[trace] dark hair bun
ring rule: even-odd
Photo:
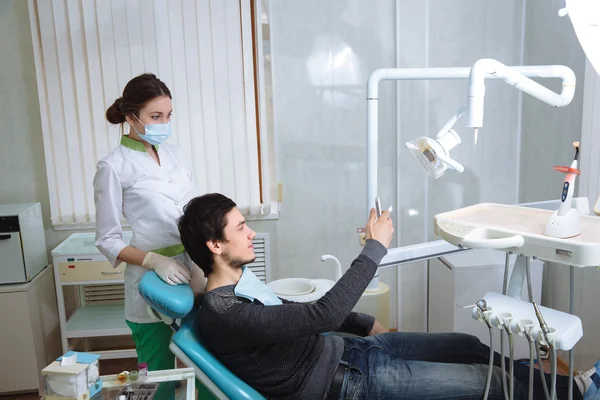
[[[126,121],[125,115],[121,112],[121,106],[123,102],[123,98],[119,97],[106,111],[106,120],[112,124],[120,124]]]
[[[138,116],[141,109],[152,99],[162,96],[167,96],[172,99],[171,94],[167,86],[154,75],[155,74],[147,73],[138,76],[130,80],[126,85],[123,91],[122,97],[120,97],[110,106],[106,112],[106,119],[112,124],[120,124],[125,122],[127,116],[133,115]]]

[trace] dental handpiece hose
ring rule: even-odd
[[[512,331],[511,333],[510,328],[505,325],[505,329],[508,337],[509,343],[509,358],[510,362],[509,369],[509,374],[510,378],[509,383],[509,400],[513,400],[514,392],[514,345]]]
[[[483,400],[487,400],[488,398],[493,370],[494,364],[493,366],[494,354],[493,334],[491,324],[490,326],[488,322],[489,331],[490,343],[490,352],[489,359],[488,372],[486,377],[486,381],[484,393]]]
[[[506,370],[504,352],[504,346],[503,333],[504,332],[500,331],[500,335],[501,343],[500,342],[501,350],[501,361],[502,379],[502,383],[504,396],[505,400],[509,400],[508,391],[508,386],[506,376]]]
[[[484,311],[487,311],[487,304],[484,300],[480,300],[477,304],[479,314],[485,322],[488,328],[489,332],[490,342],[489,346],[490,348],[489,359],[488,372],[486,377],[486,381],[484,393],[483,400],[487,400],[488,399],[492,376],[493,372],[494,362],[494,350],[493,337],[492,326],[488,319],[484,316]]]
[[[525,335],[529,342],[530,359],[529,376],[529,400],[533,400],[534,374],[534,356],[533,347],[535,344],[535,348],[537,355],[539,361],[540,357],[539,349],[532,335],[530,330],[526,330]],[[532,287],[530,269],[531,271],[531,257],[527,256],[526,259],[526,275],[528,294],[529,301],[533,303],[533,294]],[[542,379],[542,383],[546,398],[547,400],[549,395],[544,379],[544,375],[543,370],[540,370],[541,374]],[[540,369],[542,368],[541,362],[540,364]]]
[[[554,345],[550,345],[551,353],[551,398],[552,400],[556,400],[556,390],[557,370],[557,360],[556,349]]]
[[[534,308],[535,314],[539,322],[543,340],[550,347],[551,355],[551,389],[550,400],[556,400],[556,362],[557,364],[556,355],[556,350],[554,344],[551,344],[548,339],[549,329],[542,315],[540,310],[535,301],[532,302]],[[545,388],[545,379],[543,379],[544,386]],[[541,361],[540,364],[541,367]]]
[[[502,331],[500,333],[501,366],[502,374],[502,382],[503,392],[505,400],[509,400],[508,397],[508,392],[506,376],[505,371],[504,343],[504,337]],[[510,261],[510,254],[508,251],[505,256],[505,265],[503,283],[503,289],[502,294],[505,295],[507,294],[508,282],[508,276]]]
[[[529,353],[530,357],[529,372],[529,389],[528,400],[533,400],[533,396],[534,390],[533,392],[534,384],[534,341],[530,333],[526,333],[526,337],[529,343]]]
[[[490,347],[489,357],[488,370],[485,387],[484,391],[483,400],[487,400],[488,399],[492,376],[493,372],[494,362],[494,352],[493,337],[492,326],[489,320],[489,316],[486,317],[485,312],[488,311],[486,300],[482,299],[474,305],[476,307],[480,321],[483,320],[487,326],[489,331],[490,342],[489,349]]]

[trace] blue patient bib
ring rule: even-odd
[[[241,277],[234,289],[235,296],[246,298],[252,301],[256,300],[260,301],[263,305],[268,306],[280,305],[283,303],[268,286],[256,277],[250,269],[246,267],[243,267],[243,272]]]

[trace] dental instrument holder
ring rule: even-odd
[[[563,192],[561,198],[561,204],[559,209],[553,212],[546,226],[544,233],[545,235],[558,238],[569,238],[577,236],[583,232],[580,223],[580,216],[577,208],[571,208],[575,182],[575,177],[579,175],[580,171],[575,168],[563,166],[558,166],[554,169],[569,175],[573,175],[572,182],[568,182],[568,176],[563,186]]]
[[[115,399],[119,400],[120,396],[125,396],[125,399],[148,400],[153,400],[158,390],[160,383],[143,383],[141,384],[129,384],[125,387],[120,390],[115,398]]]
[[[524,333],[522,327],[532,325],[528,333],[534,338],[538,338],[547,343],[546,335],[552,335],[550,339],[557,349],[567,351],[573,348],[583,335],[582,323],[579,317],[563,312],[541,306],[538,306],[540,311],[544,316],[545,328],[541,327],[535,310],[530,302],[516,299],[511,297],[492,292],[488,292],[483,298],[487,305],[487,309],[492,311],[483,313],[487,320],[494,326],[500,329],[508,329],[513,333],[520,334]],[[477,307],[472,308],[472,317],[481,322],[481,310]],[[512,319],[509,326],[504,327],[505,323],[501,318],[502,314],[512,314]]]
[[[527,207],[492,203],[481,203],[459,209],[435,215],[434,228],[436,234],[449,243],[462,248],[483,248],[514,252],[525,256],[536,257],[540,260],[578,267],[596,266],[600,265],[600,218],[588,215],[580,215],[580,221],[582,232],[578,237],[562,239],[544,235],[545,226],[553,211]]]

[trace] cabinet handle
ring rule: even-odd
[[[120,271],[106,272],[102,271],[101,274],[104,275],[117,275],[122,273],[123,272],[121,269]]]
[[[5,235],[0,235],[0,240],[6,240],[11,238],[12,236],[9,234],[3,234]]]

